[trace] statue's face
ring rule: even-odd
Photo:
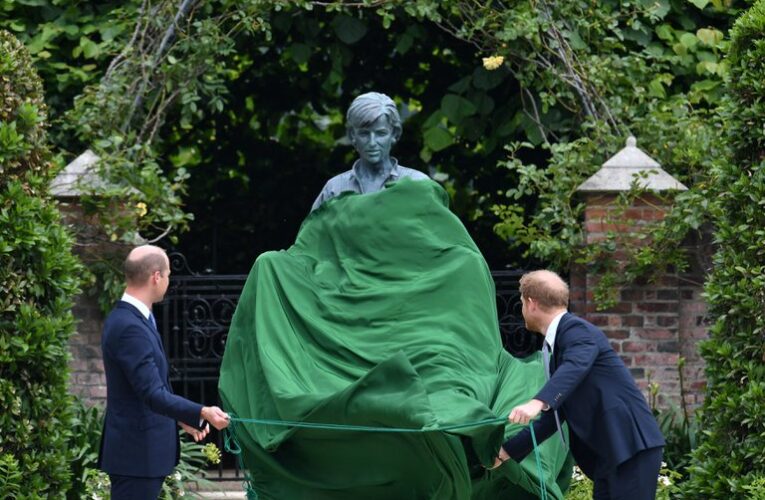
[[[367,126],[360,127],[353,129],[352,140],[353,144],[362,159],[370,164],[375,165],[387,160],[390,156],[390,150],[395,141],[393,128],[389,124],[387,119],[383,114],[374,121],[374,122]]]

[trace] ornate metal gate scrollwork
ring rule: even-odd
[[[526,330],[521,311],[522,307],[519,289],[519,279],[525,271],[491,271],[495,283],[498,318],[503,347],[516,357],[525,357],[542,348],[542,337]]]
[[[182,254],[175,252],[168,252],[171,270],[170,284],[164,301],[155,306],[155,313],[170,366],[170,377],[175,393],[206,405],[220,405],[217,387],[221,363],[230,324],[247,275],[219,275],[208,273],[197,273],[191,270]],[[229,480],[241,478],[235,458],[224,452],[223,458],[216,471],[209,471],[212,480]],[[218,447],[223,451],[222,435],[213,429],[212,435]]]
[[[217,388],[219,372],[229,327],[247,275],[218,275],[210,273],[196,273],[188,265],[184,256],[177,252],[168,252],[171,268],[170,286],[163,301],[155,306],[155,312],[169,362],[171,383],[175,392],[190,399],[207,405],[220,404]],[[541,337],[526,331],[521,314],[521,304],[518,289],[518,282],[522,271],[493,271],[492,275],[495,281],[498,318],[503,346],[516,357],[524,357],[541,348]],[[241,478],[241,474],[236,468],[236,459],[224,452],[222,461],[216,471],[210,471],[210,480],[229,480]],[[213,436],[219,448],[223,450],[221,435],[213,430]]]

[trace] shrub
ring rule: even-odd
[[[74,409],[67,446],[71,453],[70,466],[72,477],[71,487],[67,493],[67,498],[74,500],[85,498],[92,498],[92,485],[98,478],[98,472],[95,468],[97,464],[104,418],[104,410],[98,406],[87,407],[80,398],[74,401]]]
[[[68,367],[68,339],[75,327],[71,312],[73,296],[78,293],[80,264],[71,252],[72,240],[64,227],[56,203],[45,194],[52,175],[49,152],[45,144],[46,117],[41,84],[32,67],[29,53],[9,32],[0,31],[0,174],[0,402],[0,456],[6,482],[0,484],[0,498],[62,498],[70,483],[69,454],[65,441],[70,427],[70,397],[67,393]],[[20,491],[14,478],[16,468],[23,478]]]
[[[700,348],[707,364],[707,395],[701,412],[699,446],[693,453],[689,480],[682,487],[687,498],[762,498],[762,478],[765,473],[765,350],[765,199],[765,103],[761,97],[765,91],[765,2],[759,1],[738,20],[732,31],[729,56],[730,76],[727,83],[728,94],[723,104],[724,119],[727,125],[725,139],[731,152],[712,169],[710,184],[712,212],[716,225],[715,236],[718,246],[712,271],[707,280],[706,291],[710,316],[714,321],[709,340]]]

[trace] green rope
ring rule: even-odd
[[[540,483],[540,500],[547,500],[547,494],[546,485],[544,479],[544,473],[541,465],[541,461],[540,456],[533,425],[533,422],[529,422],[529,427],[532,439]]]
[[[506,417],[495,417],[478,421],[459,424],[421,428],[409,428],[381,427],[357,425],[351,425],[328,423],[319,423],[295,421],[267,419],[241,418],[229,414],[231,421],[243,423],[253,423],[263,425],[268,425],[314,429],[371,432],[404,433],[417,433],[430,432],[449,431],[491,424],[502,423],[506,421]]]
[[[230,453],[237,456],[240,470],[244,471],[245,477],[244,487],[248,500],[257,500],[258,496],[251,479],[243,464],[241,453],[243,452],[236,436],[236,427],[238,423],[249,423],[287,427],[329,430],[366,432],[401,433],[445,432],[477,426],[507,422],[506,417],[495,417],[478,421],[440,426],[421,428],[404,428],[338,424],[330,423],[318,423],[284,420],[245,418],[236,417],[233,413],[229,413],[230,423],[224,434],[224,447]],[[533,427],[533,423],[529,423],[540,483],[541,500],[547,500],[547,493],[539,451]]]

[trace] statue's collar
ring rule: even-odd
[[[391,170],[388,176],[388,179],[392,178],[397,180],[400,176],[400,171],[397,159],[393,157],[390,157],[391,162],[392,166]],[[358,175],[358,169],[360,164],[360,160],[356,160],[352,167],[350,175],[351,179],[357,179]]]

